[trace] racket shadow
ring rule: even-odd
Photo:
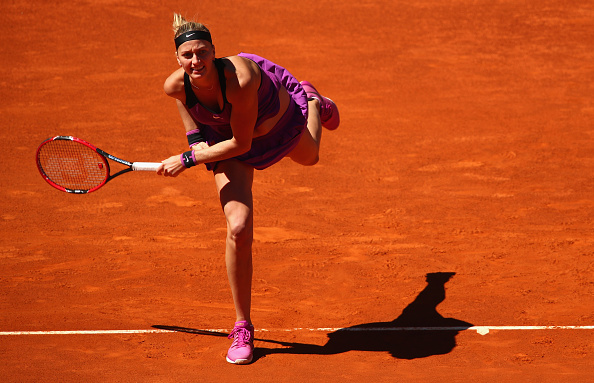
[[[205,330],[189,328],[181,327],[177,326],[159,325],[154,325],[150,327],[157,329],[170,331],[175,332],[180,332],[193,334],[220,337],[228,337],[229,333],[220,332],[209,330]]]
[[[160,325],[154,325],[150,327],[157,329],[170,331],[175,332],[180,332],[192,334],[228,338],[229,333],[216,331],[190,328],[176,326]],[[301,344],[280,341],[269,339],[254,337],[254,342],[264,342],[276,344],[287,347]]]
[[[413,359],[446,354],[452,351],[456,346],[456,337],[458,333],[472,327],[471,323],[452,318],[446,318],[437,312],[437,306],[445,300],[445,285],[456,273],[427,273],[426,278],[427,285],[419,294],[402,312],[396,319],[388,322],[380,322],[366,323],[341,329],[327,334],[328,340],[324,345],[281,341],[272,339],[255,338],[256,346],[254,353],[254,361],[275,354],[312,355],[333,355],[353,351],[388,352],[395,358],[402,359]],[[169,326],[152,326],[156,328],[202,335],[228,337],[228,333]],[[263,343],[269,343],[277,345],[276,347],[263,347]]]

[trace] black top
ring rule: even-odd
[[[190,108],[194,107],[199,102],[192,88],[193,87],[190,81],[188,74],[184,72],[184,84],[186,99],[186,107]],[[215,65],[217,69],[218,73],[219,80],[224,103],[228,103],[226,96],[226,80],[224,74],[224,64],[222,59],[215,59]]]

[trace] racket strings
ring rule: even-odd
[[[106,180],[109,175],[109,166],[102,156],[89,147],[76,141],[66,140],[54,140],[45,144],[40,150],[38,158],[40,167],[47,178],[56,184],[67,189],[89,190],[100,185]]]

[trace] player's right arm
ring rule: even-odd
[[[184,73],[183,69],[181,68],[171,74],[166,80],[164,84],[164,90],[167,95],[175,99],[186,133],[199,128],[190,114],[185,104]],[[174,165],[162,163],[160,167],[157,170],[157,175],[176,176],[186,169],[180,161],[168,161],[172,158],[166,160]],[[203,142],[193,146],[193,150],[199,150],[208,147],[207,143]]]
[[[164,85],[164,92],[171,97],[176,99],[176,102],[186,133],[199,129],[196,123],[185,104],[185,92],[183,76],[184,78],[184,72],[182,68],[180,68],[167,78]],[[201,143],[194,145],[192,149],[197,150],[207,148],[208,144],[205,142],[201,142]]]

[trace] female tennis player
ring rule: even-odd
[[[161,175],[175,177],[186,169],[203,163],[212,172],[227,224],[225,260],[236,313],[236,323],[230,337],[233,341],[226,358],[229,363],[246,364],[252,362],[254,329],[250,318],[252,273],[253,214],[252,188],[254,169],[262,170],[287,157],[300,164],[310,166],[318,162],[322,126],[331,130],[337,129],[340,121],[338,109],[333,101],[323,96],[307,81],[299,82],[285,69],[262,57],[245,53],[217,59],[209,30],[202,24],[187,20],[175,13],[173,25],[175,35],[176,55],[180,68],[168,77],[164,85],[165,93],[175,99],[185,128],[190,150],[164,160],[157,171]]]

